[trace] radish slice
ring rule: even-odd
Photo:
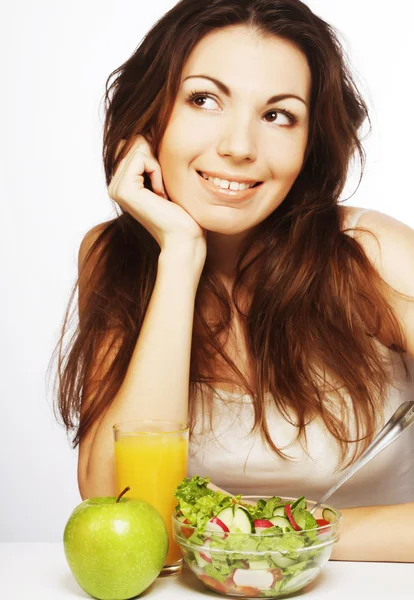
[[[200,555],[206,562],[211,563],[212,563],[212,558],[210,552],[206,551],[200,551]],[[206,538],[203,545],[209,547],[210,545],[211,538]]]
[[[285,507],[285,511],[288,518],[292,526],[296,531],[300,531],[301,529],[298,525],[294,519],[291,511],[290,504],[287,504]]]
[[[266,519],[256,519],[258,520],[254,520],[254,524],[255,528],[259,527],[262,528],[266,528],[273,527],[273,523],[270,521]]]
[[[254,520],[254,525],[256,534],[257,533],[261,533],[262,531],[266,529],[274,526],[272,522],[266,519],[256,519],[258,520]]]
[[[260,589],[269,589],[272,585],[274,581],[274,577],[272,573],[268,570],[261,570],[239,569],[235,569],[233,576],[233,580],[236,586],[243,586],[252,587]]]
[[[229,529],[225,523],[218,518],[217,517],[213,517],[207,522],[206,529],[210,531],[220,532],[224,532],[228,533]]]
[[[323,529],[322,530],[317,532],[318,538],[321,541],[325,540],[330,538],[332,534],[331,527],[325,527],[332,524],[326,520],[324,519],[317,519],[316,521],[319,527],[323,527]]]
[[[316,524],[317,522],[318,526],[323,526],[330,525],[330,522],[324,519],[316,519]]]

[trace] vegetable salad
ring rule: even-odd
[[[272,597],[298,590],[315,578],[330,555],[332,545],[338,538],[330,524],[338,518],[335,512],[325,508],[322,519],[316,519],[307,509],[307,501],[303,495],[292,503],[276,496],[266,499],[259,499],[255,505],[242,502],[242,495],[231,496],[208,489],[209,478],[196,476],[191,479],[185,477],[176,490],[175,538],[180,543],[187,563],[208,586],[219,592],[240,595]]]

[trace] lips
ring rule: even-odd
[[[204,173],[204,175],[203,175],[203,172],[199,171],[196,172],[204,179],[208,179],[207,178],[203,176],[207,175],[209,178],[211,176],[207,174],[208,173]],[[261,182],[259,181],[250,186],[252,188],[257,187]],[[225,177],[219,179],[226,180],[227,180],[228,179],[224,178]],[[212,174],[211,177],[216,178]],[[234,180],[229,180],[227,181],[236,181]],[[245,183],[244,180],[243,183]],[[224,189],[226,189],[225,187]]]
[[[253,186],[244,190],[232,190],[229,188],[221,188],[220,186],[216,186],[213,182],[203,177],[200,172],[196,171],[197,175],[198,175],[203,188],[214,198],[215,197],[227,203],[238,204],[248,201],[256,195],[258,186],[262,185],[263,182],[258,182]]]

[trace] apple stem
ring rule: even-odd
[[[130,487],[129,486],[127,487],[121,492],[117,498],[116,502],[119,502],[121,498],[126,492],[130,490]]]

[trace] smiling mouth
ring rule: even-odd
[[[258,182],[251,187],[241,190],[233,190],[230,188],[224,188],[217,186],[210,180],[204,178],[199,171],[196,171],[202,186],[204,188],[211,198],[219,199],[220,203],[224,202],[227,205],[233,205],[242,204],[249,201],[256,196],[258,187],[264,183],[262,182]]]
[[[258,186],[264,182],[259,181],[257,182],[249,188],[247,189],[251,189],[254,188]],[[204,180],[209,181],[209,179],[208,179],[203,175],[201,171],[196,171]],[[221,188],[220,186],[216,186],[217,188],[222,189],[231,189],[229,188]]]

